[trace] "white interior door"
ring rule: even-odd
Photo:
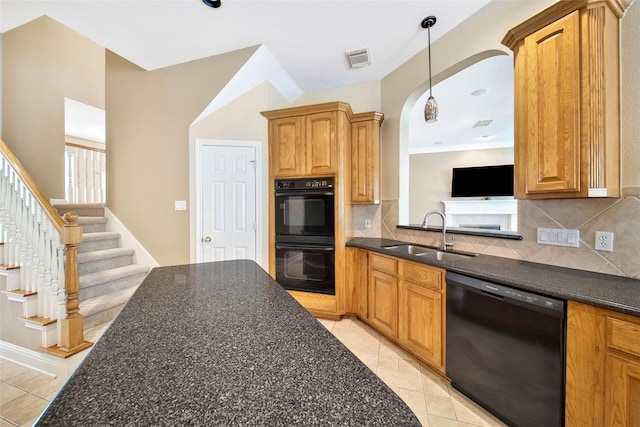
[[[200,160],[201,199],[200,260],[204,262],[238,259],[256,259],[256,148],[247,146],[202,145]]]

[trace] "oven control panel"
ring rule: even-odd
[[[334,189],[334,178],[302,178],[300,179],[284,179],[275,181],[275,190],[319,190]]]

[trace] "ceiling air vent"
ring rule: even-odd
[[[487,127],[488,126],[492,123],[493,120],[481,120],[474,124],[473,128]]]
[[[356,68],[363,67],[371,63],[370,57],[369,48],[360,49],[346,52],[345,53],[352,68]]]

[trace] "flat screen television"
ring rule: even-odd
[[[514,172],[513,165],[499,165],[495,166],[470,167],[460,168],[453,168],[451,197],[481,197],[504,196],[513,196],[514,180]]]

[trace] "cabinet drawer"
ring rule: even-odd
[[[398,261],[395,259],[383,256],[377,255],[372,253],[370,256],[370,268],[376,270],[388,273],[390,274],[397,275],[398,271]]]
[[[635,323],[620,319],[611,317],[607,317],[607,343],[608,347],[616,349],[637,357],[640,357],[640,323]]]
[[[444,270],[443,270],[409,262],[403,262],[401,268],[402,270],[401,275],[404,281],[407,281],[428,288],[436,290],[441,290],[444,283]]]

